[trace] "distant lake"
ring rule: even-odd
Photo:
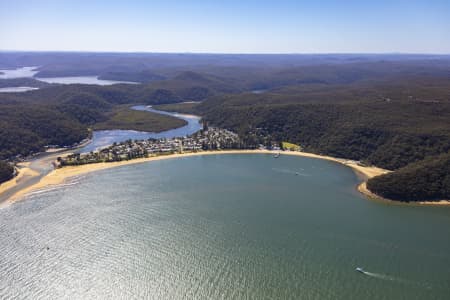
[[[0,298],[53,299],[294,299],[362,299],[366,300],[415,299],[447,299],[450,294],[450,207],[418,207],[389,205],[368,201],[354,190],[358,179],[351,169],[329,161],[280,155],[276,160],[270,155],[213,155],[159,161],[104,170],[74,179],[66,184],[37,192],[21,202],[0,210]],[[354,271],[356,267],[363,267],[368,273],[364,275]]]
[[[99,79],[98,76],[81,76],[59,77],[33,77],[40,71],[34,70],[39,67],[23,67],[15,69],[4,69],[0,70],[0,79],[28,78],[33,78],[37,80],[49,83],[56,84],[81,84],[102,85],[125,84],[139,84],[139,83],[127,81],[105,80]],[[0,92],[22,92],[36,89],[38,88],[24,87],[6,87],[1,89],[0,88]]]
[[[124,81],[106,80],[99,79],[98,76],[75,76],[73,77],[55,77],[47,78],[39,77],[35,77],[35,79],[45,82],[49,83],[60,84],[81,84],[102,85],[125,84],[139,84],[135,82]]]
[[[39,89],[40,88],[32,87],[3,87],[5,88],[0,88],[0,93],[10,93],[23,92],[35,90]]]
[[[34,70],[38,67],[20,67],[22,68],[10,69],[0,69],[0,79],[6,79],[23,78],[32,77],[39,72]]]
[[[192,134],[200,130],[202,125],[199,123],[200,117],[192,115],[188,115],[170,112],[160,111],[147,106],[134,106],[132,109],[143,111],[147,111],[176,117],[185,120],[188,124],[182,127],[158,133],[129,130],[108,130],[94,131],[93,134],[92,142],[80,150],[80,152],[88,152],[111,145],[115,142],[119,143],[130,139],[135,140],[139,140],[153,138],[167,138],[180,137]]]

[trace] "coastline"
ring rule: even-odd
[[[44,176],[36,183],[18,191],[9,198],[6,203],[14,203],[33,191],[47,187],[57,185],[62,183],[69,178],[97,171],[126,165],[130,165],[160,160],[206,155],[235,154],[276,154],[280,151],[262,150],[219,150],[217,151],[206,151],[177,154],[162,155],[145,158],[140,158],[131,160],[105,163],[97,163],[74,166],[68,166],[61,168],[55,169]],[[369,199],[389,204],[406,205],[438,205],[436,206],[450,205],[450,201],[428,202],[423,201],[415,202],[403,202],[386,199],[379,196],[373,193],[366,188],[366,181],[371,178],[391,171],[372,166],[368,167],[359,165],[355,161],[337,158],[305,152],[289,151],[284,151],[280,154],[294,156],[307,157],[332,161],[350,167],[354,172],[363,176],[363,182],[357,186],[357,190]],[[0,194],[11,187],[30,171],[37,173],[33,170],[27,168],[25,164],[18,176],[0,186]]]
[[[11,179],[0,184],[0,194],[1,194],[12,188],[18,184],[23,178],[28,177],[32,177],[40,175],[37,171],[33,170],[29,167],[30,163],[31,162],[23,162],[18,164],[17,165],[17,169],[18,175],[12,178]]]
[[[91,139],[86,139],[85,141],[74,148],[66,149],[68,148],[57,148],[38,153],[26,161],[18,163],[16,165],[18,173],[16,176],[9,180],[0,184],[0,208],[12,202],[11,199],[15,197],[15,195],[30,187],[35,185],[37,183],[50,172],[54,170],[53,163],[57,158],[59,156],[64,156],[70,154],[79,149],[85,146],[91,142]]]
[[[368,189],[366,185],[367,181],[363,181],[357,186],[357,190],[364,195],[370,199],[374,201],[392,205],[399,205],[422,206],[450,206],[450,200],[427,201],[411,201],[409,202],[393,200],[382,197],[372,192]]]

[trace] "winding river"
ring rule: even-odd
[[[189,135],[194,133],[201,129],[201,124],[199,123],[200,117],[196,116],[155,110],[148,106],[133,106],[132,109],[157,113],[171,116],[183,119],[188,123],[185,126],[157,133],[127,130],[110,130],[94,131],[91,142],[76,151],[82,153],[88,152],[111,145],[115,142],[119,143],[130,139],[167,138],[179,137]],[[39,174],[35,176],[27,176],[23,177],[19,180],[17,185],[0,194],[0,204],[4,202],[16,192],[34,184],[50,172],[53,168],[52,163],[57,157],[69,152],[73,152],[73,149],[55,153],[42,153],[30,161],[29,168]]]
[[[79,152],[89,152],[113,144],[114,142],[119,143],[130,139],[135,140],[139,140],[153,138],[157,139],[162,138],[169,138],[180,137],[190,135],[200,130],[201,128],[200,117],[196,116],[156,110],[148,106],[139,105],[141,106],[132,106],[131,109],[156,113],[176,117],[185,120],[187,124],[181,127],[157,133],[129,130],[108,130],[94,131],[91,143],[82,148]]]

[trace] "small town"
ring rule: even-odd
[[[113,162],[153,156],[173,154],[177,153],[194,152],[210,150],[239,149],[244,148],[241,140],[237,134],[225,129],[210,127],[202,130],[190,136],[167,139],[130,140],[120,143],[114,143],[113,145],[87,153],[77,153],[64,157],[58,158],[58,167],[73,165],[78,165],[102,162]]]

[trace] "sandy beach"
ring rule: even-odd
[[[142,158],[125,161],[115,162],[87,164],[78,166],[69,166],[53,170],[38,182],[32,185],[18,191],[8,199],[9,203],[19,200],[24,196],[36,190],[44,188],[49,186],[61,184],[69,178],[97,171],[121,166],[161,160],[204,155],[237,154],[275,154],[279,151],[259,150],[224,150],[222,151],[206,151],[190,153],[162,155],[146,158]],[[405,204],[405,203],[382,198],[369,191],[366,187],[366,180],[376,176],[390,172],[391,171],[372,166],[360,166],[356,161],[342,159],[305,152],[289,151],[283,151],[280,155],[288,155],[323,159],[342,164],[351,168],[357,173],[363,176],[364,181],[356,188],[368,198],[373,200],[386,202],[392,204]],[[19,172],[18,176],[0,186],[0,194],[6,190],[12,187],[24,176],[34,176],[36,172],[23,165]],[[410,204],[414,205],[450,205],[450,201],[442,201],[438,202],[416,202]]]
[[[58,151],[42,152],[34,157],[29,161],[21,162],[16,165],[17,175],[13,178],[0,184],[0,207],[2,207],[6,204],[10,203],[13,198],[15,199],[15,195],[25,190],[39,182],[44,177],[53,170],[52,162],[56,160],[58,156],[64,156],[72,153],[75,149],[61,149]]]
[[[30,177],[37,176],[38,174],[39,173],[29,168],[30,163],[28,162],[23,162],[25,163],[21,163],[17,164],[17,167],[18,175],[11,179],[5,182],[0,185],[0,194],[1,194],[6,191],[15,186],[22,180],[26,177]]]

